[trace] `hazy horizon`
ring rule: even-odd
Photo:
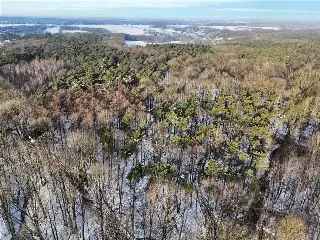
[[[106,3],[101,0],[88,1],[90,0],[82,0],[78,1],[72,0],[65,2],[61,0],[1,0],[0,16],[43,17],[76,18],[110,18],[147,19],[173,19],[196,20],[206,19],[228,21],[251,21],[280,22],[288,22],[292,21],[297,22],[320,22],[320,1],[291,1],[287,0],[277,1],[272,1],[258,0],[254,1],[232,0],[183,0],[164,0],[160,1],[150,0],[140,0],[136,1],[122,0],[110,0]]]

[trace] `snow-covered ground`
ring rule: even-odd
[[[143,47],[147,45],[147,43],[143,41],[125,41],[125,43],[128,47],[143,46]]]
[[[55,34],[60,33],[60,27],[58,26],[54,27],[49,27],[44,31],[47,33]]]
[[[88,31],[82,30],[62,30],[62,33],[90,33]]]
[[[134,35],[144,35],[146,34],[146,30],[150,28],[150,26],[148,25],[114,25],[110,24],[100,25],[83,25],[79,24],[81,25],[68,25],[71,27],[76,27],[81,29],[85,28],[100,29],[104,29],[109,31],[113,33],[120,33]]]
[[[200,26],[200,28],[205,29],[223,30],[234,31],[244,31],[261,30],[278,31],[282,29],[279,27],[261,26],[249,26],[245,25],[233,26],[227,26],[221,25],[213,26],[209,25],[211,26]]]
[[[63,25],[44,24],[48,27],[45,32],[48,32],[54,34],[59,33],[62,26],[78,28],[81,29],[77,32],[85,31],[83,29],[103,29],[109,31],[113,33],[120,33],[139,36],[144,35],[148,35],[154,32],[171,35],[174,34],[182,34],[185,29],[192,28],[192,25],[168,25],[164,27],[156,27],[149,25],[144,25],[118,24],[103,24],[99,25],[89,24]],[[222,30],[233,31],[250,31],[255,30],[278,31],[282,29],[280,27],[270,26],[260,26],[238,25],[194,25],[202,29],[213,30],[217,30],[224,31]],[[0,28],[10,27],[29,26],[41,26],[41,24],[0,24]],[[68,29],[63,31],[69,31]]]

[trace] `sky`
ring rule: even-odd
[[[115,18],[156,18],[199,19],[234,20],[244,20],[248,19],[259,20],[291,20],[304,21],[320,19],[320,0],[0,0],[0,15],[5,16],[28,16],[51,17],[87,17],[106,18],[110,17]]]
[[[61,4],[68,6],[72,6],[76,5],[83,6],[101,6],[109,8],[151,8],[156,7],[160,8],[183,7],[203,6],[204,5],[226,2],[238,2],[241,0],[1,0],[3,6],[7,5],[8,6],[15,6],[21,8],[17,6],[26,7],[29,5],[33,5],[38,4],[36,5],[46,6],[44,5],[50,6],[56,4],[60,5]],[[19,9],[16,10],[19,11]]]

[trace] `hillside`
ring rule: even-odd
[[[93,34],[69,34],[20,39],[0,48],[0,239],[120,239],[150,239],[231,240],[236,239],[315,240],[320,238],[320,40],[269,40],[232,42],[214,46],[194,44],[169,44],[127,48],[116,40]]]

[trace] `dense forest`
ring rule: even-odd
[[[184,45],[171,44],[129,48],[114,39],[92,34],[47,36],[17,40],[0,49],[0,239],[16,239],[63,240],[68,239],[145,240],[320,240],[320,40],[278,41],[243,41],[213,46],[188,44]]]

